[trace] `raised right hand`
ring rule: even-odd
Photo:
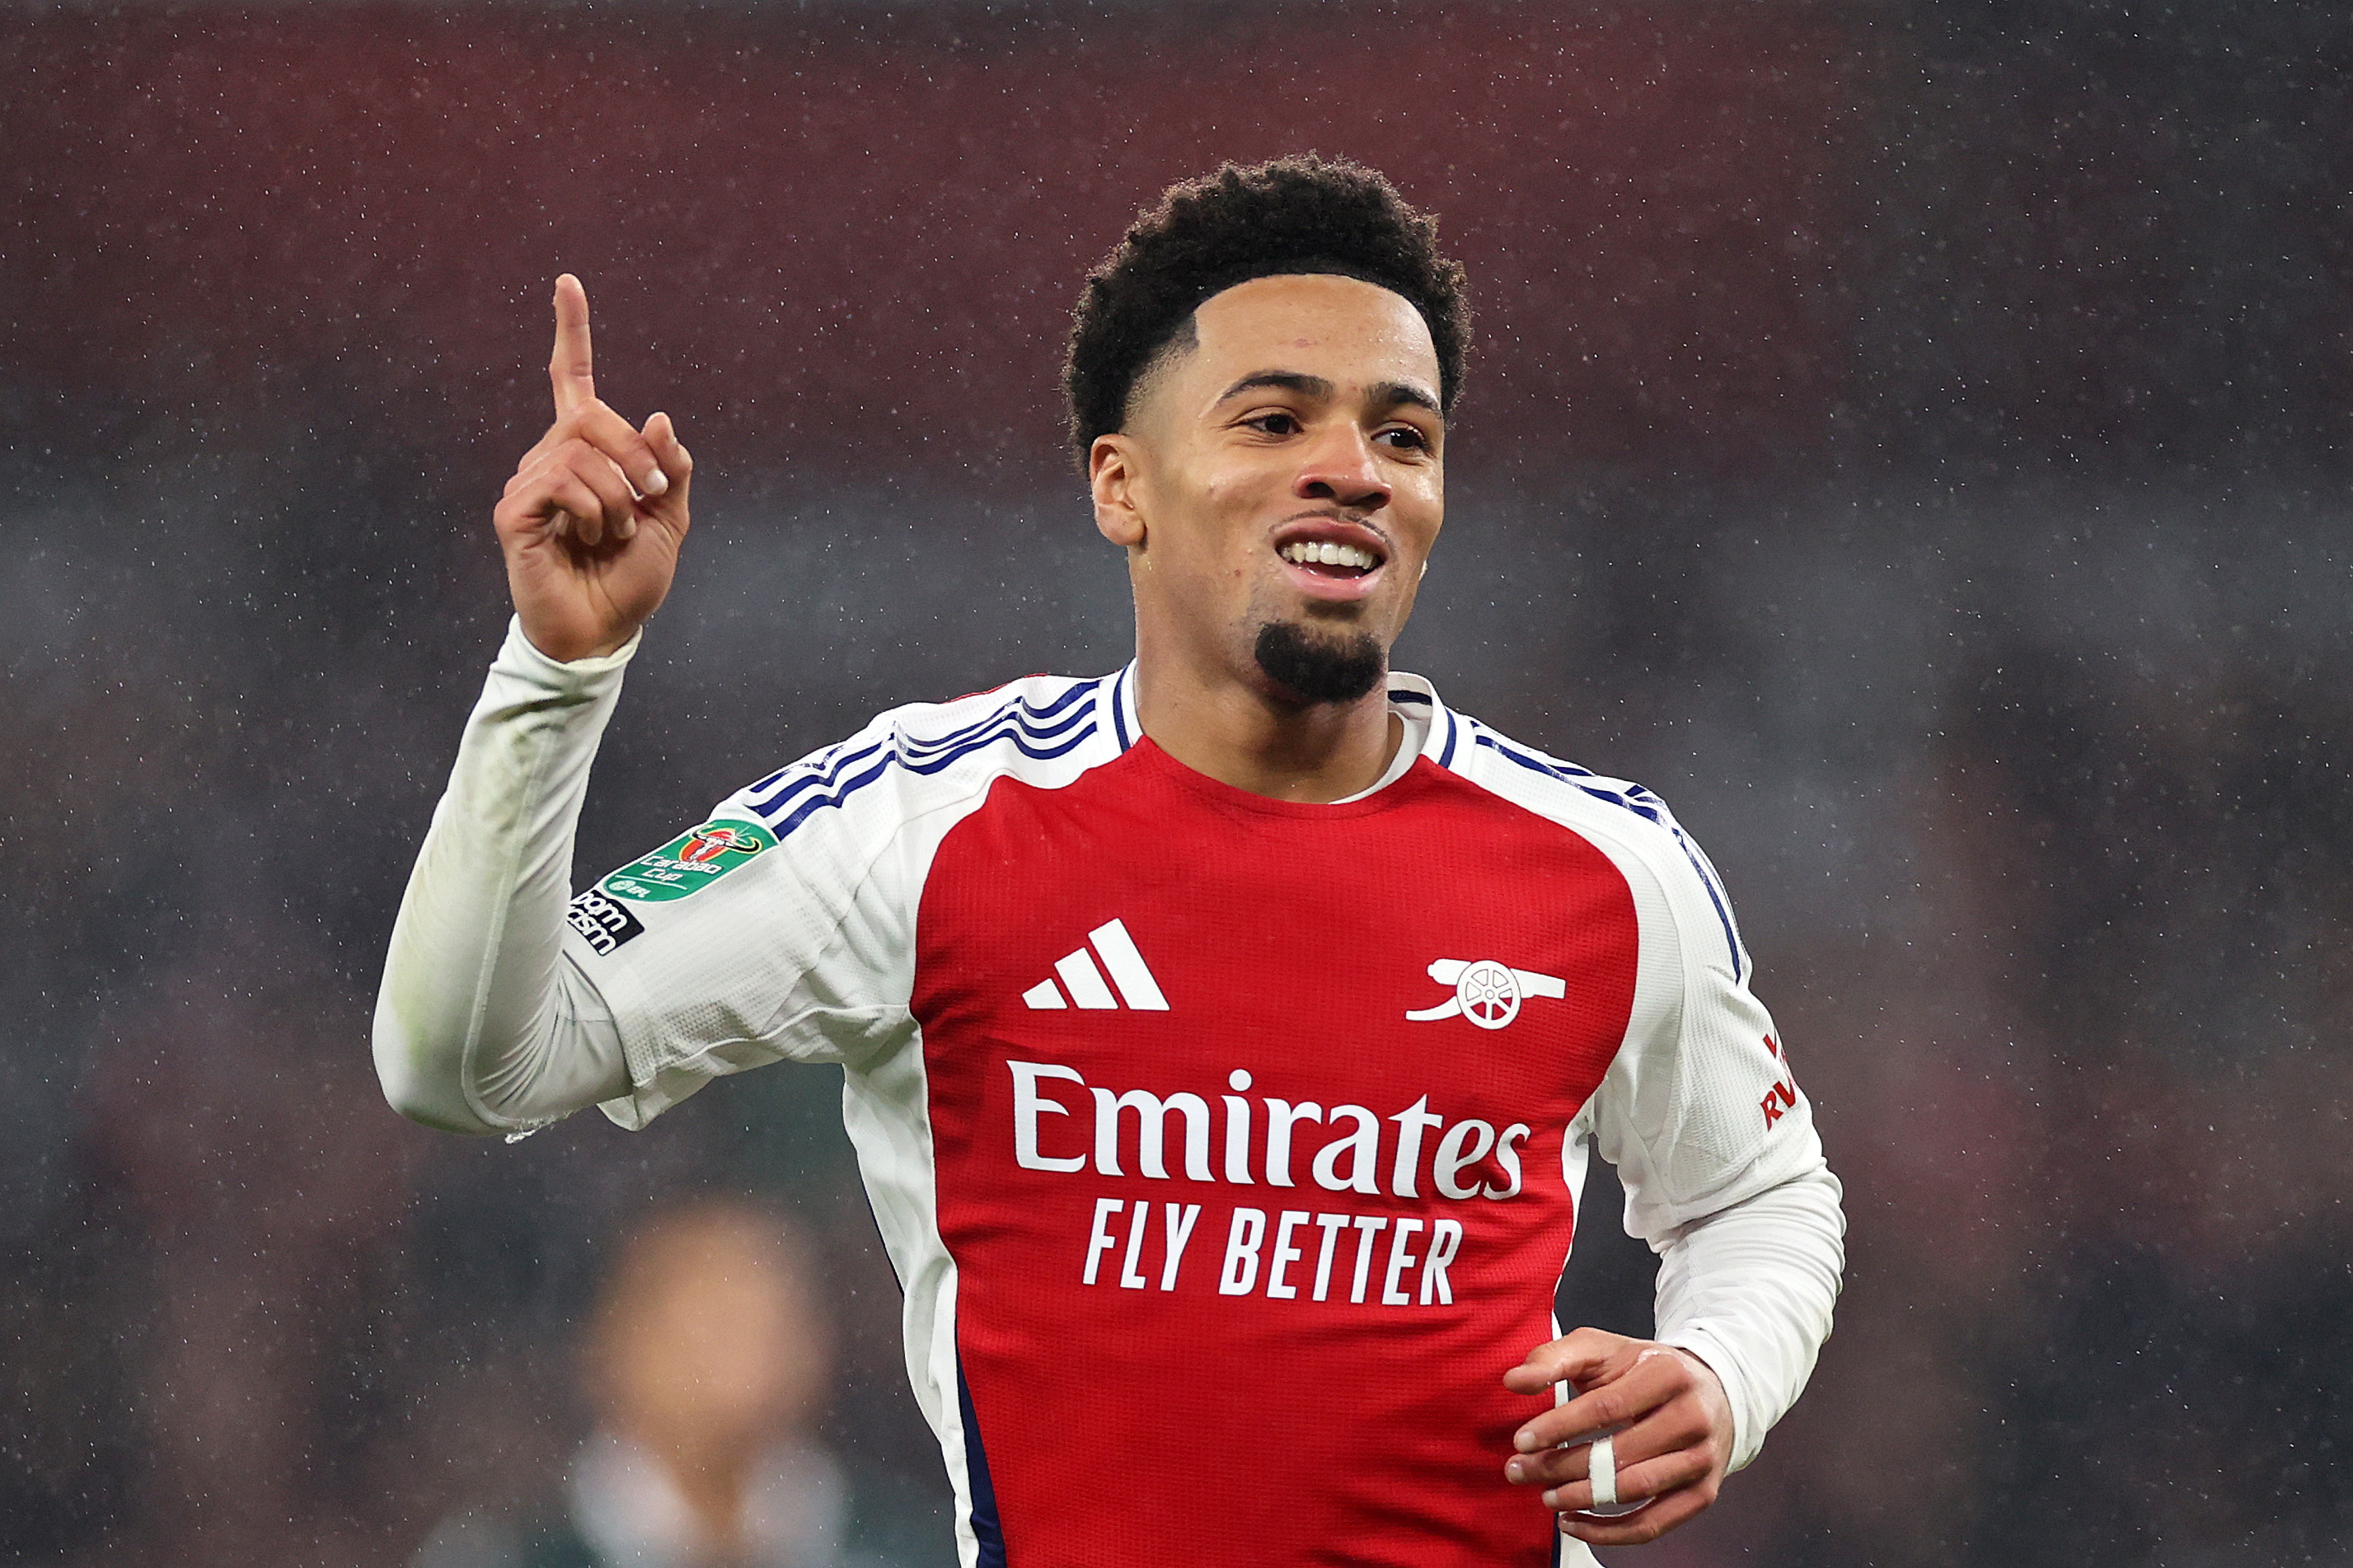
[[[550,365],[555,422],[520,463],[493,514],[515,606],[528,640],[548,657],[565,662],[614,652],[628,641],[661,603],[674,576],[678,552],[689,526],[688,494],[692,464],[666,414],[655,413],[639,431],[595,395],[586,300],[580,281],[568,272],[556,279],[554,345]]]

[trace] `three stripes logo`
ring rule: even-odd
[[[1023,1002],[1032,1010],[1061,1010],[1075,1005],[1079,1009],[1111,1010],[1166,1011],[1169,1005],[1122,921],[1115,919],[1089,932],[1089,942],[1057,962],[1054,967],[1061,984],[1048,978],[1022,994]]]

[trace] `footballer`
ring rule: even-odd
[[[1370,169],[1306,156],[1174,186],[1084,283],[1065,368],[1071,434],[1101,534],[1126,555],[1135,610],[1134,661],[1099,678],[1035,677],[951,702],[910,704],[736,792],[653,851],[575,892],[568,870],[593,756],[688,531],[691,462],[667,415],[634,426],[595,396],[586,296],[568,274],[555,289],[554,424],[521,463],[493,516],[516,607],[401,905],[375,1021],[374,1055],[388,1099],[408,1117],[459,1133],[521,1133],[593,1104],[633,1130],[718,1077],[782,1060],[839,1064],[846,1124],[903,1299],[905,1365],[948,1468],[965,1565],[1588,1563],[1590,1546],[1647,1542],[1705,1509],[1799,1393],[1830,1328],[1843,1259],[1841,1197],[1711,865],[1655,795],[1550,757],[1450,708],[1428,681],[1388,667],[1442,521],[1448,437],[1468,339],[1462,269],[1438,251],[1435,226]],[[1661,1256],[1655,1342],[1556,1323],[1553,1300],[1594,1152],[1623,1178],[1627,1225]]]

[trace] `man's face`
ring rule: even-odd
[[[1099,529],[1130,551],[1142,647],[1212,678],[1223,674],[1276,698],[1306,703],[1350,700],[1373,689],[1386,669],[1387,651],[1405,625],[1444,510],[1439,362],[1425,321],[1400,295],[1344,276],[1304,275],[1254,279],[1210,298],[1195,313],[1196,343],[1166,353],[1138,389],[1126,431],[1097,440],[1091,460]]]
[[[603,1418],[625,1435],[670,1458],[725,1454],[742,1458],[813,1420],[828,1376],[827,1331],[804,1284],[780,1251],[779,1239],[758,1222],[725,1214],[687,1217],[639,1242],[637,1265],[610,1297],[586,1348],[590,1387]]]

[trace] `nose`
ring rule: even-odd
[[[1330,501],[1353,510],[1374,511],[1387,505],[1392,494],[1375,451],[1363,432],[1353,425],[1328,426],[1308,448],[1294,480],[1294,494],[1303,500]]]

